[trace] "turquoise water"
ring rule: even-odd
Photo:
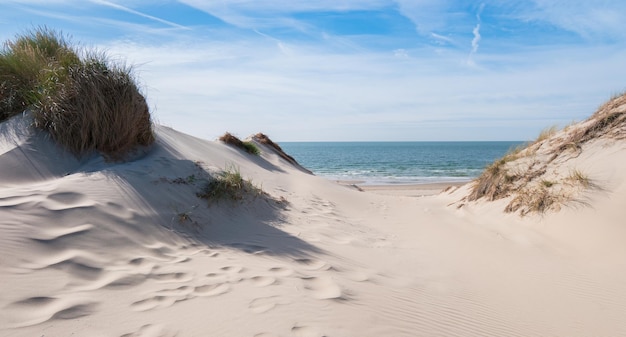
[[[480,175],[485,166],[504,155],[509,150],[523,142],[284,142],[279,145],[301,164],[317,175],[334,180],[350,180],[359,181],[365,184],[408,184],[438,182],[468,181]]]

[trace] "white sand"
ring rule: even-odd
[[[585,205],[566,208],[559,213],[524,217],[501,212],[506,202],[481,202],[458,209],[448,205],[458,200],[466,186],[451,194],[362,192],[300,172],[266,149],[258,158],[219,143],[202,140],[159,126],[157,146],[148,155],[126,164],[106,164],[99,157],[80,162],[63,153],[41,136],[32,135],[18,118],[0,126],[0,154],[0,336],[446,336],[626,336],[626,147],[621,143],[595,144],[574,162],[604,188],[587,193]],[[286,202],[258,199],[235,204],[225,201],[209,206],[195,195],[204,173],[198,166],[214,171],[233,165],[275,199],[285,198]],[[23,132],[7,133],[15,127]]]

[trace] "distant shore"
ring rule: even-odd
[[[418,197],[420,196],[435,195],[447,188],[453,186],[457,187],[469,183],[469,181],[465,182],[441,182],[417,184],[366,184],[362,181],[354,180],[355,181],[347,180],[335,180],[335,182],[341,185],[358,187],[361,190],[374,193],[387,195],[410,196],[414,196]]]

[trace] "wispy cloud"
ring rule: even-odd
[[[394,0],[398,7],[400,12],[401,13],[415,24],[417,32],[423,35],[427,35],[442,30],[446,25],[447,17],[446,12],[449,6],[448,0]]]
[[[467,61],[468,65],[472,66],[476,66],[474,58],[475,54],[478,52],[479,44],[481,37],[480,32],[481,18],[480,16],[486,4],[482,3],[476,15],[477,23],[475,27],[473,28],[472,32],[474,36],[471,42],[471,50]]]
[[[257,29],[273,27],[293,27],[297,29],[305,29],[301,22],[290,17],[291,14],[324,11],[330,12],[335,11],[368,10],[374,10],[389,6],[391,0],[345,0],[341,1],[331,0],[292,0],[288,1],[280,0],[266,0],[262,1],[252,0],[229,0],[215,1],[193,0],[178,0],[180,2],[208,13],[232,25],[243,28]]]
[[[119,4],[104,0],[89,0],[93,3],[110,7],[119,10],[143,17],[175,28],[185,29],[189,29],[189,28],[179,24],[169,21],[150,15],[131,9],[131,8],[120,5]]]
[[[280,140],[470,140],[531,139],[546,125],[561,124],[586,117],[611,94],[624,89],[626,49],[622,43],[626,29],[626,4],[616,0],[604,0],[598,5],[579,0],[532,0],[521,2],[482,0],[483,5],[453,0],[293,0],[233,0],[211,1],[192,0],[166,1],[162,7],[139,0],[121,3],[117,0],[46,2],[27,0],[7,3],[0,1],[0,35],[18,27],[21,22],[51,23],[85,42],[92,43],[139,66],[138,71],[149,101],[160,122],[200,137],[215,138],[227,130],[244,136],[261,130]],[[360,35],[359,26],[351,26],[348,33],[330,26],[347,22],[351,25],[367,22],[366,34]],[[178,16],[164,12],[162,8],[179,10]],[[382,26],[372,34],[373,21]],[[179,13],[190,14],[194,21]],[[193,30],[181,29],[192,24]]]
[[[582,0],[534,0],[527,6],[521,7],[515,15],[523,20],[549,23],[554,26],[575,33],[584,38],[593,41],[600,41],[604,40],[615,41],[623,41],[626,37],[626,2],[619,0],[589,1]],[[502,4],[492,1],[494,6],[501,6]]]
[[[128,55],[132,61],[145,64],[139,71],[148,87],[148,97],[152,105],[157,107],[158,119],[162,122],[201,137],[213,139],[228,130],[243,136],[260,131],[266,132],[281,140],[320,140],[320,134],[327,140],[452,140],[531,139],[544,125],[561,124],[585,117],[618,86],[624,86],[620,78],[626,74],[619,66],[626,52],[581,48],[531,52],[514,57],[490,55],[486,56],[504,58],[511,67],[506,71],[471,71],[456,61],[463,57],[461,52],[443,57],[413,51],[411,58],[398,57],[392,53],[371,52],[355,54],[342,54],[311,45],[294,45],[295,54],[286,55],[276,48],[274,41],[264,39],[253,41],[196,43],[192,46],[178,43],[157,47],[145,45],[110,45],[107,49]],[[556,61],[561,54],[569,55],[570,62]],[[590,91],[589,80],[599,84]],[[402,57],[406,51],[398,51]]]

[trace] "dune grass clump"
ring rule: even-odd
[[[543,180],[542,183],[539,187],[530,187],[524,188],[517,192],[515,196],[505,208],[505,212],[510,213],[520,211],[520,215],[524,216],[530,213],[537,213],[542,214],[551,209],[559,210],[562,204],[569,200],[569,197],[561,192],[552,190],[551,188],[554,184],[543,184]]]
[[[622,139],[626,138],[626,110],[624,107],[626,104],[626,93],[614,96],[604,104],[579,128],[568,137],[568,142],[574,144],[579,147],[584,143],[599,137],[603,137],[617,139]]]
[[[43,27],[24,34],[16,36],[15,40],[5,42],[3,47],[0,51],[0,122],[22,112],[37,101],[38,91],[55,78],[64,79],[69,68],[80,64],[80,59],[68,40],[58,32]]]
[[[274,149],[279,156],[291,164],[296,166],[300,166],[296,160],[291,156],[286,153],[278,144],[274,142],[266,135],[262,133],[258,133],[252,137],[260,143],[268,146]]]
[[[512,189],[512,183],[520,178],[517,174],[512,173],[508,167],[507,169],[507,163],[517,158],[520,149],[516,148],[504,156],[486,167],[482,174],[474,181],[471,192],[468,197],[468,201],[474,201],[484,197],[488,200],[492,201],[503,198],[508,196]]]
[[[232,145],[245,151],[250,154],[256,155],[260,155],[260,149],[253,142],[247,141],[242,141],[237,137],[227,132],[218,139],[227,144]]]
[[[589,176],[581,171],[576,169],[576,170],[571,171],[570,175],[566,178],[567,181],[575,185],[582,186],[580,187],[587,188],[599,188],[599,186],[594,183]]]
[[[155,140],[148,106],[133,77],[132,68],[114,63],[104,53],[81,51],[72,46],[62,34],[47,28],[39,28],[17,36],[15,40],[6,42],[0,53],[0,121],[27,110],[32,110],[35,127],[47,131],[54,140],[79,157],[96,150],[110,160],[120,160],[138,147],[152,144]]]
[[[248,197],[256,197],[264,194],[262,189],[253,184],[251,180],[243,178],[239,170],[234,167],[230,167],[220,172],[197,194],[199,198],[206,199],[210,202],[216,202],[222,200],[240,201]]]

